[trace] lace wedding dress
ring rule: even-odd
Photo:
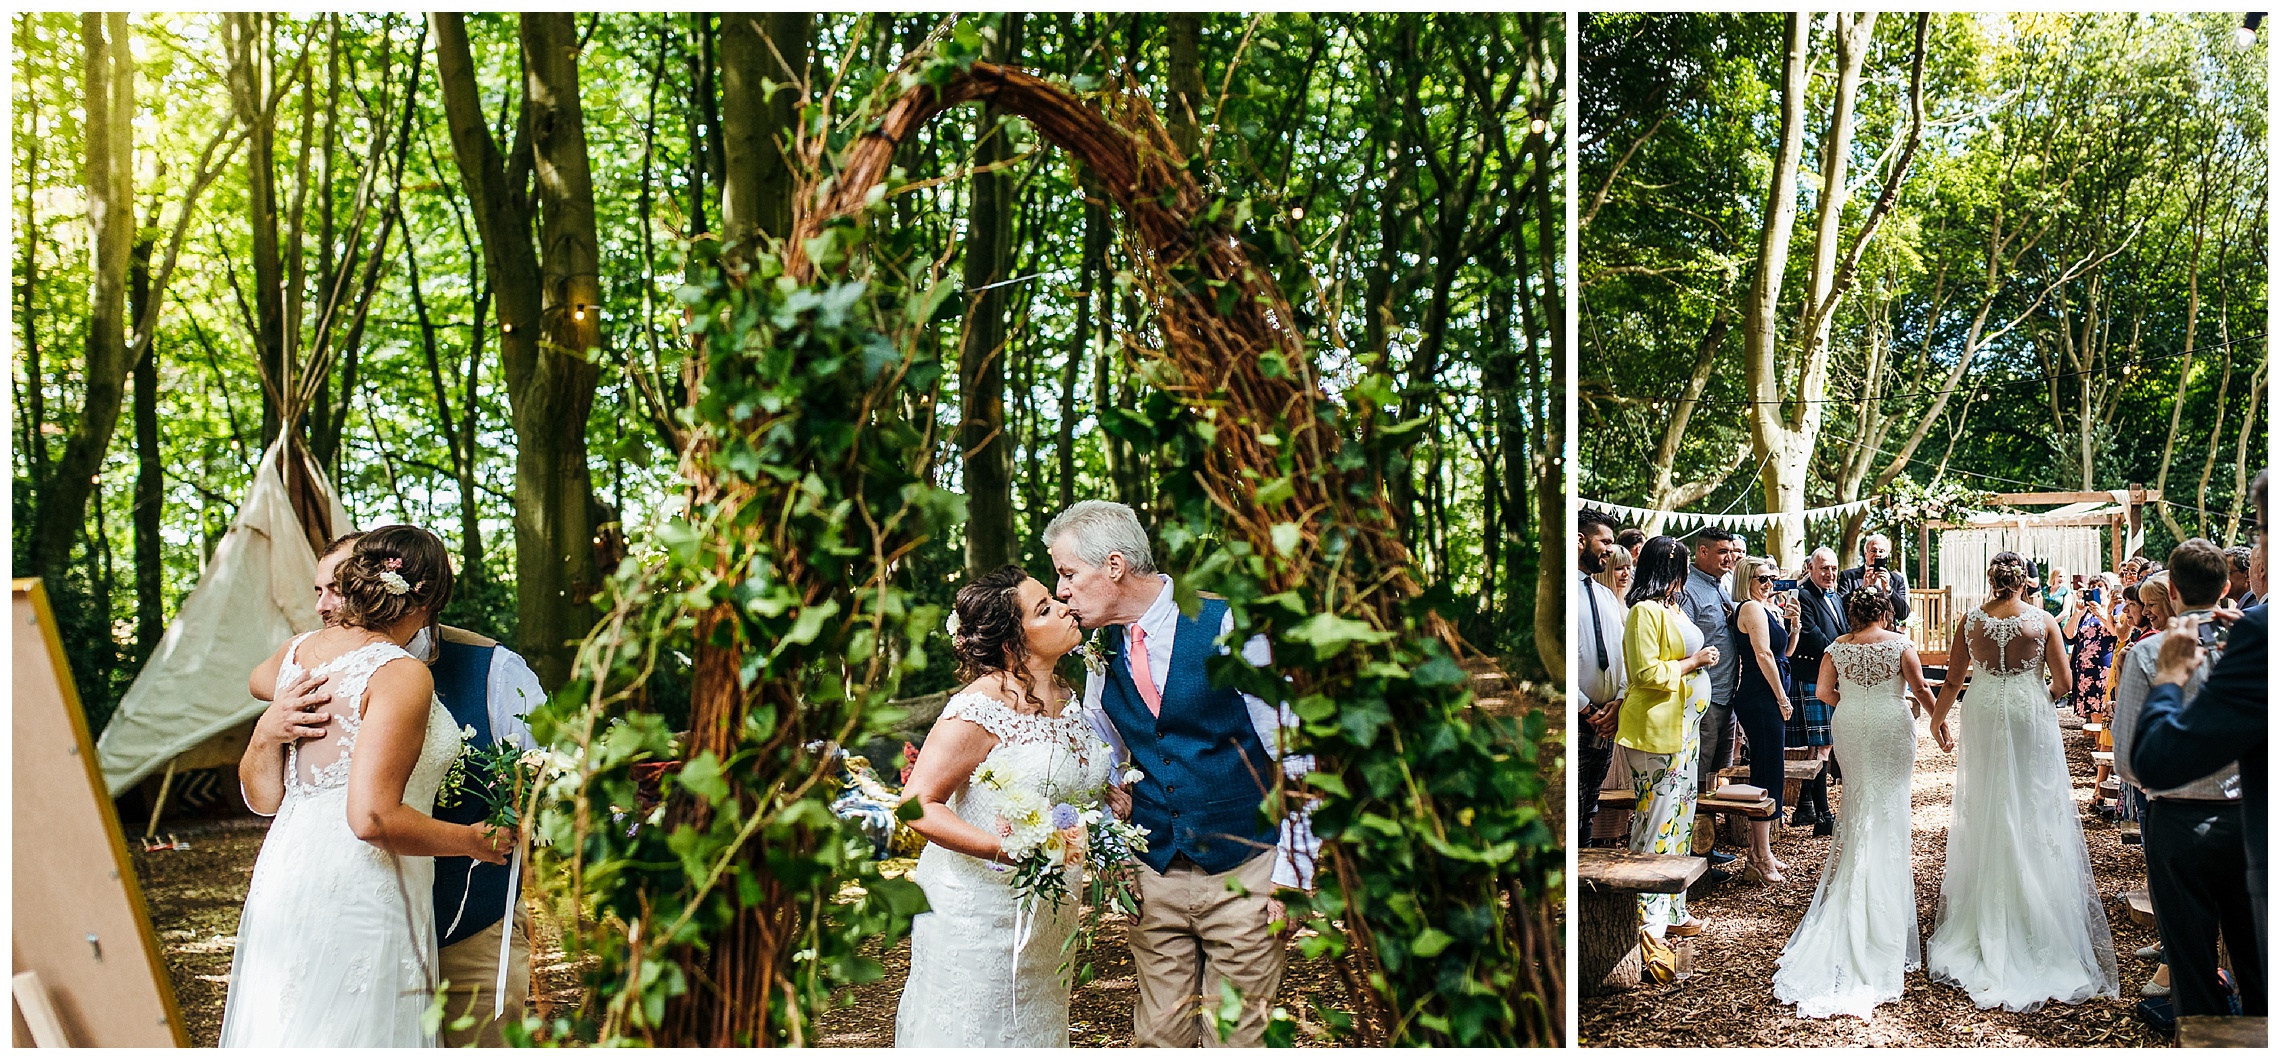
[[[1841,700],[1831,716],[1834,752],[1844,771],[1843,801],[1830,857],[1824,867],[1811,906],[1785,946],[1773,982],[1775,996],[1806,1019],[1845,1015],[1867,1018],[1875,1005],[1900,998],[1906,973],[1920,966],[1918,929],[1910,854],[1910,793],[1916,743],[1915,726],[1905,698],[1902,659],[1908,640],[1896,639],[1872,643],[1831,643],[1827,649],[1838,675]]]
[[[283,800],[258,856],[239,926],[220,1041],[222,1047],[433,1047],[436,1038],[422,1031],[421,1016],[431,1003],[437,947],[433,916],[433,857],[393,855],[356,837],[347,817],[348,785],[367,683],[380,665],[409,656],[401,647],[384,642],[348,651],[312,671],[335,676],[334,721],[324,737],[292,745],[288,752]],[[461,737],[441,700],[431,700],[423,745],[405,787],[403,804],[428,813],[446,773],[461,749]],[[276,679],[281,688],[304,672],[295,657],[305,634],[289,647]]]
[[[1953,805],[1940,905],[1926,957],[1930,977],[1965,989],[1978,1007],[2032,1012],[2051,999],[2067,1004],[2118,994],[2118,971],[2109,926],[2095,889],[2045,672],[2047,618],[2039,609],[2001,618],[1974,609],[1962,624],[1976,672],[1958,709],[1961,719]]]
[[[912,877],[926,893],[931,909],[913,923],[911,965],[896,1020],[896,1046],[1068,1047],[1068,1006],[1074,955],[1065,952],[1079,924],[1082,865],[1069,868],[1069,894],[1057,906],[1040,898],[1030,910],[1020,910],[1006,873],[979,859],[930,844],[922,853]],[[1018,713],[994,698],[966,692],[949,699],[941,717],[965,719],[991,732],[999,741],[947,804],[963,820],[990,831],[1009,791],[1035,791],[1046,804],[1097,802],[1109,778],[1113,752],[1079,713],[1072,711],[1059,718]]]

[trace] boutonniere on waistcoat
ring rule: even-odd
[[[1111,654],[1101,629],[1095,629],[1088,640],[1083,643],[1079,649],[1086,669],[1094,675],[1105,676],[1109,669]]]

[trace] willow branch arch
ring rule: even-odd
[[[1017,69],[977,62],[906,90],[874,112],[864,133],[833,151],[821,134],[793,140],[804,176],[788,235],[755,258],[802,290],[826,285],[847,260],[812,261],[820,246],[862,247],[896,150],[932,120],[965,103],[987,103],[1028,121],[1043,139],[1079,160],[1118,209],[1137,283],[1156,313],[1163,341],[1153,384],[1210,425],[1212,441],[1193,466],[1194,484],[1215,511],[1213,532],[1251,546],[1268,594],[1297,591],[1361,618],[1381,641],[1405,627],[1418,592],[1374,467],[1352,457],[1353,434],[1372,430],[1377,405],[1340,406],[1320,388],[1288,300],[1215,208],[1150,106],[1134,94],[1109,94],[1092,101]],[[685,758],[796,763],[732,783],[729,798],[668,798],[665,825],[719,834],[723,809],[756,798],[753,814],[688,905],[700,905],[732,861],[759,857],[746,843],[764,815],[828,782],[832,769],[795,753],[817,741],[844,743],[857,731],[854,714],[813,709],[799,662],[844,664],[846,688],[876,689],[884,679],[877,650],[832,655],[821,639],[788,649],[724,593],[697,614]],[[848,530],[862,554],[832,560],[805,552],[788,515],[799,487],[778,479],[724,471],[715,456],[771,430],[799,430],[797,408],[694,430],[683,460],[692,509],[725,513],[707,524],[722,535],[701,545],[714,585],[747,579],[752,555],[767,554],[770,581],[797,596],[785,606],[850,619],[891,592],[894,563],[922,540],[914,525],[855,504],[862,526]],[[644,929],[649,947],[682,970],[690,989],[667,1000],[651,1030],[657,1044],[730,1045],[802,1040],[800,951],[811,944],[816,910],[796,884],[767,877],[725,922],[692,941],[677,933],[690,915]],[[878,443],[857,439],[838,449],[810,446],[787,458],[835,481],[835,497],[876,497]],[[690,363],[691,394],[750,363],[700,337]],[[1364,984],[1379,972],[1365,917],[1349,915],[1356,1004],[1375,1004]],[[891,373],[836,393],[866,410],[881,409],[902,383]],[[1341,655],[1298,677],[1297,694],[1350,677],[1366,660]],[[814,831],[782,835],[768,859],[822,857]],[[1426,631],[1461,656],[1461,643],[1439,615],[1424,615]],[[1354,874],[1337,844],[1325,844],[1326,871],[1341,880]],[[615,651],[600,627],[581,657]],[[1366,1022],[1381,1028],[1402,1017],[1377,1011]]]

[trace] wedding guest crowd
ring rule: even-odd
[[[2180,611],[2159,638],[2147,638],[2153,666],[2140,704],[2133,688],[2128,698],[2136,712],[2126,748],[2118,746],[2116,756],[2155,797],[2143,833],[2153,897],[2177,1015],[2224,1015],[2231,1009],[2213,963],[2216,940],[2221,934],[2233,959],[2242,1015],[2265,1016],[2266,874],[2269,818],[2268,703],[2265,585],[2253,576],[2263,571],[2268,550],[2268,472],[2259,472],[2252,489],[2255,519],[2250,590],[2260,602],[2241,611],[2195,607],[2220,597],[2214,560],[2189,540],[2172,557],[2171,591]],[[2237,800],[2225,798],[2227,769],[2237,774]]]

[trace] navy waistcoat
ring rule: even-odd
[[[442,945],[450,945],[480,933],[503,919],[509,880],[508,866],[483,863],[467,857],[436,857],[435,862],[435,927]],[[488,706],[490,668],[495,647],[444,642],[432,669],[437,694],[462,732],[471,726],[477,735],[467,743],[475,749],[489,749],[495,742]],[[451,804],[437,803],[433,816],[439,820],[462,824],[479,824],[486,818],[488,804],[482,792],[489,780],[470,771],[464,787]]]
[[[1262,746],[1242,696],[1232,689],[1212,688],[1205,665],[1217,652],[1215,641],[1228,607],[1223,600],[1206,598],[1196,619],[1179,616],[1158,716],[1151,715],[1134,682],[1128,661],[1129,634],[1123,626],[1110,627],[1105,636],[1112,654],[1102,693],[1102,706],[1126,742],[1143,779],[1133,786],[1132,822],[1148,829],[1150,849],[1141,859],[1158,872],[1166,871],[1175,855],[1184,854],[1207,873],[1227,872],[1277,843],[1278,831],[1261,810],[1276,772],[1270,753]]]

